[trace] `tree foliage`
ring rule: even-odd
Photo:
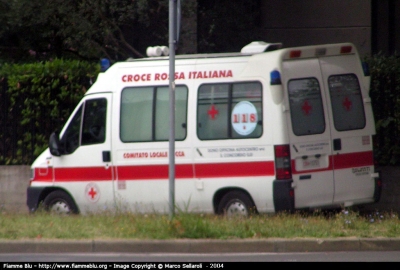
[[[0,0],[0,21],[4,27],[0,30],[0,42],[4,45],[0,49],[0,57],[4,60],[15,60],[26,61],[30,59],[41,60],[48,60],[54,58],[77,58],[90,60],[105,57],[114,60],[119,60],[131,57],[142,57],[147,46],[159,44],[168,44],[168,0],[54,0],[50,1],[46,0]]]
[[[198,51],[202,53],[225,52],[237,52],[245,45],[256,40],[264,40],[260,26],[260,18],[261,14],[260,7],[260,0],[235,1],[229,0],[198,0]]]
[[[95,60],[106,57],[114,61],[124,60],[130,57],[136,58],[144,56],[147,46],[168,45],[169,25],[169,0],[21,0],[0,0],[0,22],[2,26],[0,30],[0,60],[10,62],[46,61],[56,58]],[[246,44],[257,39],[263,39],[258,27],[260,15],[260,0],[240,1],[218,0],[181,0],[182,10],[182,29],[186,29],[193,40],[183,40],[193,53],[237,51]],[[193,25],[186,27],[188,22]]]

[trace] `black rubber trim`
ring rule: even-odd
[[[293,180],[291,179],[289,180],[274,180],[273,185],[273,199],[275,208],[275,212],[288,212],[293,213],[295,209],[294,202],[294,189],[292,188],[292,184]]]
[[[43,191],[46,187],[28,187],[27,190],[27,204],[29,212],[32,212],[36,211],[39,205],[40,201],[40,197]]]

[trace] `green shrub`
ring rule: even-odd
[[[1,156],[0,164],[29,164],[47,147],[49,135],[55,130],[60,129],[99,72],[99,64],[73,60],[65,60],[57,59],[50,62],[27,64],[5,64],[0,67],[0,74],[3,79],[3,90],[2,95],[3,103],[0,109],[1,114],[0,123],[4,131],[0,134],[2,142],[0,146]]]
[[[375,120],[377,132],[374,139],[375,155],[375,159],[379,165],[400,165],[400,59],[396,56],[386,56],[378,54],[366,59],[369,64],[371,77],[370,94]]]

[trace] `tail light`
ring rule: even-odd
[[[292,179],[291,162],[290,153],[290,149],[289,145],[276,145],[274,146],[275,154],[275,166],[276,176],[277,180]]]
[[[351,53],[352,49],[352,46],[342,46],[340,50],[340,53],[343,54]]]
[[[292,50],[294,51],[290,51],[290,53],[289,57],[292,58],[297,58],[301,57],[301,50]]]

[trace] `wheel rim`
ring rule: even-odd
[[[229,205],[226,210],[226,214],[228,217],[233,216],[248,216],[248,212],[246,207],[242,202],[236,201]]]
[[[66,202],[62,201],[57,201],[53,204],[52,204],[49,210],[50,210],[50,212],[58,214],[68,214],[72,211],[71,210],[69,206]]]

